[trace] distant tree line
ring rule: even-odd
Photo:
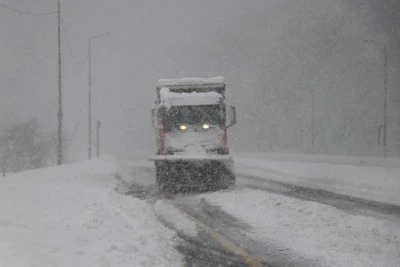
[[[14,125],[0,133],[0,162],[3,174],[6,172],[16,172],[31,169],[46,167],[55,164],[55,154],[57,142],[56,135],[55,133],[45,133],[36,120],[33,119]]]

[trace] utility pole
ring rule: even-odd
[[[91,158],[92,150],[91,152],[92,146],[92,137],[91,118],[91,38],[89,38],[89,49],[88,53],[89,59],[88,67],[89,69],[88,82],[89,86],[88,97],[88,159],[91,160]]]
[[[384,45],[384,113],[383,132],[383,139],[384,153],[384,157],[388,156],[387,155],[387,47],[385,43]]]
[[[61,71],[61,33],[60,29],[61,19],[61,12],[60,1],[58,1],[58,111],[57,115],[58,121],[58,134],[57,155],[57,165],[61,165],[63,161],[63,150],[62,129],[62,122],[63,118],[62,107],[62,80]]]
[[[92,156],[92,114],[91,116],[92,111],[91,92],[91,64],[91,41],[96,38],[99,38],[107,35],[111,32],[107,32],[105,33],[94,36],[89,37],[88,52],[88,80],[89,89],[88,92],[88,143],[88,159],[91,160]]]
[[[314,121],[315,113],[315,87],[313,82],[312,89],[312,99],[311,122],[311,142],[312,150],[314,153],[314,148],[315,130],[315,125]]]
[[[303,151],[303,135],[304,131],[305,130],[301,129],[301,151],[303,154],[304,149]]]
[[[63,152],[62,129],[62,121],[63,117],[62,108],[62,89],[61,84],[62,86],[61,73],[61,12],[60,1],[58,0],[58,7],[57,11],[48,12],[40,13],[34,13],[27,11],[21,10],[7,5],[0,2],[1,7],[13,12],[26,15],[37,16],[44,16],[56,14],[58,15],[58,110],[57,115],[58,125],[57,156],[57,165],[61,165],[63,161]]]
[[[96,137],[96,150],[97,158],[101,157],[100,156],[100,130],[101,124],[100,120],[97,120]]]
[[[6,162],[6,158],[7,154],[5,152],[2,154],[1,163],[1,168],[2,176],[5,177],[6,175],[6,167],[7,163]]]
[[[378,44],[383,46],[384,54],[384,69],[383,67],[384,75],[384,94],[383,115],[383,156],[386,157],[387,155],[387,44],[379,41],[373,40],[363,40],[366,42],[370,42]]]

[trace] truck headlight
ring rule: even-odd
[[[182,131],[187,129],[187,126],[185,125],[180,125],[179,127],[180,131],[181,129]]]
[[[208,124],[203,124],[202,128],[207,130],[208,129],[210,128],[210,125]]]

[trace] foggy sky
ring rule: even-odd
[[[156,81],[160,78],[177,78],[185,76],[226,76],[228,101],[237,106],[238,124],[231,129],[230,142],[236,151],[279,151],[376,156],[381,155],[381,149],[377,144],[377,131],[383,115],[383,45],[363,42],[367,39],[387,43],[388,137],[388,155],[400,156],[400,62],[400,5],[397,0],[279,0],[161,1],[97,0],[61,1],[64,30],[62,34],[64,111],[65,127],[71,134],[77,126],[77,134],[73,136],[71,158],[85,159],[87,152],[88,37],[110,31],[111,35],[92,41],[92,60],[93,120],[101,119],[104,150],[109,153],[128,158],[138,154],[154,152],[154,137],[150,122],[150,109],[154,98]],[[34,117],[49,130],[56,130],[57,94],[57,16],[31,16],[19,14],[0,8],[0,128]],[[56,10],[57,5],[55,0],[1,0],[5,4],[31,12],[44,12]],[[314,147],[311,146],[311,101],[313,92],[315,97],[314,132]]]

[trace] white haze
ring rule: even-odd
[[[141,154],[154,152],[154,137],[150,122],[150,111],[155,93],[156,82],[159,78],[202,77],[223,75],[227,80],[227,100],[237,106],[238,124],[231,129],[230,142],[236,151],[277,151],[349,155],[382,156],[382,148],[378,146],[378,127],[383,121],[383,48],[380,44],[363,42],[368,39],[386,43],[388,55],[387,69],[388,115],[387,151],[389,156],[400,157],[400,62],[400,5],[398,0],[257,0],[251,1],[229,0],[176,1],[120,0],[63,0],[61,4],[65,31],[62,32],[64,113],[65,127],[71,134],[77,129],[70,154],[74,160],[85,159],[87,152],[88,37],[110,31],[110,35],[94,40],[92,53],[93,127],[96,119],[101,119],[103,151],[126,158]],[[57,31],[56,16],[31,16],[18,14],[0,7],[0,127],[4,128],[34,116],[49,130],[55,131],[57,106]],[[55,0],[2,0],[5,4],[32,12],[54,11],[57,6]],[[314,147],[311,146],[311,106],[313,89],[315,97],[314,132]]]

